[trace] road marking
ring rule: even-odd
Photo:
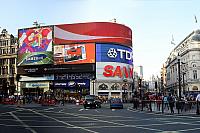
[[[87,129],[83,127],[76,126],[63,121],[57,119],[44,114],[38,112],[30,109],[26,109],[34,113],[42,116],[47,118],[52,119],[60,123],[64,124],[68,126],[70,126],[84,130],[92,133],[98,133],[98,132],[91,130]]]
[[[95,109],[96,112],[101,113],[99,111]]]
[[[48,108],[43,110],[45,110],[46,111],[55,109],[53,108]]]
[[[9,114],[9,113],[21,111],[21,109],[19,110],[12,111],[1,113],[0,116],[4,116],[5,114]]]
[[[63,112],[65,110],[63,109],[58,112]]]
[[[31,128],[20,119],[15,115],[11,112],[10,113],[12,117],[13,115],[13,119],[14,118],[23,125],[24,128],[25,126],[25,129],[29,130],[33,133],[38,133],[33,129]]]
[[[114,122],[110,121],[102,120],[94,118],[83,116],[77,115],[79,114],[67,113],[63,113],[66,114],[78,117],[83,118],[85,118],[98,121],[101,122],[103,122],[116,125],[126,127],[132,127],[136,128],[145,129],[153,131],[160,131],[158,132],[164,131],[159,129],[155,129],[144,127],[140,127],[133,125],[128,125]]]
[[[200,130],[200,128],[191,128],[193,129],[188,129],[178,130],[181,132],[185,132],[189,131]]]

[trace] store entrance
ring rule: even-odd
[[[28,96],[33,96],[37,97],[43,95],[44,91],[44,88],[41,88],[38,87],[34,88],[22,88],[22,94],[25,96],[30,95]]]

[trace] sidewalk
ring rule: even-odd
[[[177,110],[174,106],[173,110],[174,108],[174,114],[171,113],[170,108],[168,110],[167,106],[163,111],[162,113],[162,107],[161,105],[160,110],[156,108],[158,107],[152,104],[152,111],[150,111],[149,106],[147,109],[147,106],[143,107],[143,112],[141,106],[137,108],[139,109],[134,109],[132,105],[132,108],[129,108],[136,111],[137,110],[142,112],[151,113],[159,114],[168,115],[180,115],[184,116],[182,115],[196,116],[200,116],[200,115],[197,115],[196,113],[197,111],[195,107],[191,107],[193,108],[189,110],[188,108],[187,111],[184,107],[181,112],[181,109],[180,109],[178,114],[178,108]]]

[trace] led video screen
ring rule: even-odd
[[[54,64],[74,64],[91,63],[95,63],[95,44],[93,43],[87,43],[85,44],[79,44],[61,45],[55,45],[54,48]]]
[[[36,65],[49,64],[53,64],[53,60],[52,41],[52,27],[39,27],[41,28],[24,29],[20,29],[18,32],[19,42],[18,49],[19,47],[18,54],[18,66],[29,65]]]

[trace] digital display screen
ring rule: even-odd
[[[54,63],[57,64],[73,64],[90,63],[95,63],[95,44],[93,43],[85,44],[79,44],[61,45],[55,45],[54,48]]]
[[[29,65],[36,65],[49,64],[53,64],[53,60],[52,41],[52,27],[39,27],[41,28],[24,29],[20,29],[18,32],[19,43],[18,58],[18,66]]]

